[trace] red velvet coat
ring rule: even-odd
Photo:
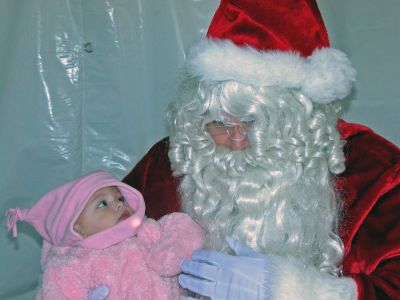
[[[348,142],[345,147],[346,163],[346,171],[337,178],[337,187],[345,196],[344,215],[340,233],[346,249],[343,265],[344,274],[353,278],[357,283],[359,299],[400,299],[400,153],[399,148],[376,134],[365,126],[340,121],[337,126],[343,138]],[[154,145],[123,181],[136,188],[143,193],[146,204],[147,216],[157,219],[166,214],[180,210],[177,188],[180,179],[172,177],[168,155],[168,139],[166,138]]]

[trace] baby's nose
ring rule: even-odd
[[[115,209],[118,210],[122,209],[124,207],[124,203],[120,201],[116,201],[115,205]]]
[[[244,137],[246,135],[242,133],[239,127],[239,125],[236,125],[230,128],[230,136],[235,139],[240,139]]]

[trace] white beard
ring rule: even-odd
[[[207,233],[206,247],[226,251],[225,236],[233,236],[252,249],[267,254],[275,254],[300,259],[305,265],[312,265],[331,273],[342,260],[341,241],[336,235],[335,223],[338,217],[339,205],[330,182],[327,168],[317,174],[305,174],[302,165],[284,161],[275,161],[255,163],[246,151],[233,152],[223,148],[217,148],[211,161],[206,162],[198,160],[194,165],[205,164],[198,171],[184,176],[180,186],[182,209],[199,222],[205,229]]]

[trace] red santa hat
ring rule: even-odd
[[[356,73],[349,60],[343,52],[329,47],[328,35],[315,0],[287,0],[283,1],[269,0],[222,0],[212,20],[207,34],[207,38],[195,45],[189,50],[187,61],[187,69],[192,76],[196,76],[203,80],[212,80],[221,81],[232,80],[246,84],[261,86],[277,86],[298,89],[317,103],[328,103],[334,100],[343,98],[348,95],[354,82]]]

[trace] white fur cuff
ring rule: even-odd
[[[305,58],[294,52],[274,51],[259,51],[251,47],[238,47],[229,40],[205,39],[192,47],[188,54],[187,65],[188,71],[191,75],[199,77],[204,80],[212,80],[221,81],[232,80],[247,84],[259,86],[279,86],[289,88],[298,88],[315,102],[320,103],[328,103],[334,100],[343,98],[348,95],[355,80],[356,72],[346,55],[341,51],[330,48],[323,48],[315,50],[311,56]]]
[[[336,277],[320,271],[315,268],[310,267],[306,268],[296,262],[280,257],[271,257],[271,267],[277,270],[271,270],[270,274],[275,274],[271,280],[272,291],[271,292],[271,300],[331,300],[357,300],[357,286],[353,279],[346,277]],[[268,269],[267,274],[268,277]]]

